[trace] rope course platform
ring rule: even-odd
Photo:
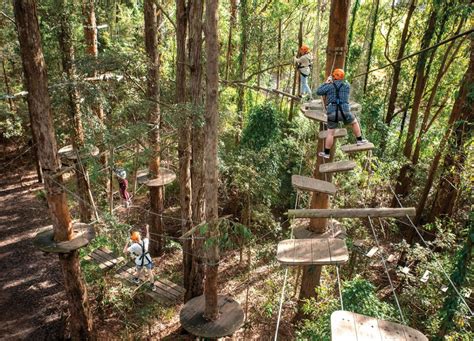
[[[121,263],[125,261],[125,257],[117,257],[112,251],[105,247],[101,247],[93,251],[91,254],[84,257],[84,260],[88,261],[92,261],[98,264],[99,268],[104,271],[112,270],[116,265]]]
[[[293,209],[288,210],[288,217],[291,218],[340,218],[356,218],[379,217],[396,217],[415,216],[416,212],[416,208],[413,207],[409,208],[353,208],[331,209]]]
[[[339,129],[335,129],[334,136],[334,138],[338,138],[347,136],[347,129],[345,128],[337,128]],[[326,130],[324,130],[319,132],[318,137],[320,139],[324,139],[327,137],[328,131]]]
[[[176,178],[176,174],[171,170],[167,168],[160,167],[158,176],[155,178],[150,178],[150,174],[147,170],[143,170],[139,171],[140,176],[137,175],[137,179],[138,183],[143,184],[149,187],[159,187],[167,185],[173,182]]]
[[[86,246],[89,242],[95,238],[95,231],[93,226],[87,224],[81,223],[73,223],[73,236],[71,240],[58,242],[54,241],[54,232],[52,225],[45,231],[38,233],[35,237],[33,241],[34,246],[44,252],[51,253],[69,253],[76,250]]]
[[[336,193],[336,189],[335,185],[329,182],[308,177],[297,175],[292,175],[292,186],[300,190],[315,192],[319,192],[331,195],[333,195]]]
[[[374,145],[374,144],[369,142],[362,145],[353,144],[341,146],[341,150],[346,153],[350,154],[351,153],[361,152],[366,151],[373,150],[375,146]]]
[[[329,163],[325,163],[320,165],[319,170],[320,173],[329,173],[342,172],[346,172],[352,170],[356,167],[356,162],[355,162],[351,160],[343,160],[341,161],[333,162]]]
[[[301,218],[297,219],[294,219],[290,227],[293,229],[293,234],[296,239],[302,239],[321,238],[319,239],[332,238],[345,239],[347,236],[347,232],[340,222],[333,219],[327,224],[333,227],[332,228],[323,233],[317,233],[309,230],[310,219]]]
[[[63,147],[58,150],[58,153],[60,157],[68,160],[76,160],[77,156],[74,150],[73,145],[68,145]],[[95,146],[93,146],[90,152],[91,157],[92,156],[96,156],[100,153],[99,149]]]
[[[388,341],[386,340],[423,341],[429,339],[419,331],[403,325],[366,316],[347,311],[334,311],[331,316],[331,339],[336,341],[340,340],[349,341]]]
[[[219,316],[217,320],[211,321],[204,318],[205,306],[205,298],[203,294],[190,300],[182,307],[180,314],[180,322],[183,328],[190,333],[198,337],[205,338],[218,338],[232,335],[236,331],[241,328],[244,321],[244,313],[239,303],[229,296],[219,295],[218,298],[218,304]]]
[[[333,238],[327,238],[323,239],[298,239],[284,240],[278,243],[276,259],[282,264],[298,266],[303,265],[332,265],[346,263],[349,258],[348,250],[344,240]]]

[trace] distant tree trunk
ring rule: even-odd
[[[312,89],[316,89],[320,83],[320,66],[319,49],[321,46],[321,38],[320,34],[321,28],[321,13],[322,9],[321,4],[321,0],[317,0],[317,10],[316,17],[315,30],[313,48],[312,54],[314,59],[312,71]]]
[[[57,12],[58,10],[60,28],[58,37],[61,50],[62,65],[68,81],[70,83],[67,88],[69,109],[73,122],[72,138],[71,138],[74,150],[78,156],[81,150],[84,146],[84,133],[82,123],[82,117],[80,105],[80,95],[75,85],[76,77],[76,71],[74,61],[74,48],[72,42],[72,30],[67,17],[67,6],[64,0],[56,0]],[[79,197],[79,208],[80,218],[82,222],[91,222],[93,215],[93,204],[90,195],[90,187],[88,179],[88,174],[87,167],[78,157],[74,164],[76,176],[77,189]]]
[[[280,64],[281,58],[281,50],[282,44],[281,46],[282,40],[282,21],[279,17],[278,22],[278,29],[277,48],[277,59],[279,64]],[[281,72],[282,72],[280,65],[277,69],[276,88],[279,89],[280,89],[281,76]]]
[[[347,36],[347,26],[350,4],[350,0],[334,0],[331,4],[330,17],[331,17],[328,35],[328,47],[326,57],[326,78],[330,75],[332,67],[339,68],[344,68],[346,54]],[[320,285],[320,277],[322,270],[322,266],[304,266],[298,304],[298,312],[294,320],[299,320],[305,316],[303,309],[304,300],[316,296],[315,288]],[[310,208],[328,209],[330,201],[328,195],[322,193],[314,192],[311,199]],[[310,219],[309,229],[314,232],[319,233],[324,233],[327,228],[327,218]],[[313,178],[331,182],[332,178],[331,175],[325,176],[319,172],[319,168],[322,158],[318,157],[313,174]],[[318,144],[317,151],[323,151],[324,139],[318,139]],[[330,158],[328,162],[332,162],[334,156],[335,148],[333,145]],[[319,130],[323,129],[322,123]],[[335,48],[343,48],[340,50]]]
[[[86,53],[96,61],[98,56],[97,25],[94,4],[94,0],[82,0],[82,9],[84,20],[84,24],[83,22],[86,49]],[[102,125],[99,137],[100,144],[104,143],[103,131],[105,128],[105,115],[103,107],[101,103],[93,104],[92,110],[98,118],[101,125]],[[100,159],[101,163],[104,168],[108,168],[108,157],[106,148],[100,152]],[[105,188],[110,188],[111,184],[106,176],[101,180]],[[89,74],[90,77],[97,77],[97,69],[95,64]],[[110,196],[113,194],[107,193],[107,189],[105,194]]]
[[[351,20],[349,29],[348,42],[347,47],[348,53],[348,57],[349,63],[351,60],[351,49],[353,37],[354,28],[358,10],[360,6],[360,0],[356,0],[353,6],[351,16]]]
[[[62,176],[55,177],[53,182],[53,176],[60,170],[61,165],[57,152],[57,144],[54,132],[48,87],[47,72],[41,46],[41,42],[35,2],[34,0],[14,0],[14,9],[26,86],[28,93],[28,105],[33,123],[32,126],[39,141],[38,148],[39,157],[44,170],[46,195],[54,231],[54,239],[59,242],[71,239],[73,235],[72,224],[63,183]],[[59,258],[64,278],[64,286],[69,304],[71,338],[78,340],[89,340],[94,338],[92,320],[87,298],[87,290],[82,278],[79,262],[78,251],[67,254],[60,254]]]
[[[240,18],[241,32],[239,60],[238,79],[242,81],[245,77],[245,72],[247,64],[248,35],[248,7],[247,0],[240,0]],[[240,86],[237,91],[237,104],[238,126],[238,130],[236,136],[236,144],[240,144],[240,135],[243,129],[244,121],[244,113],[245,109],[244,105],[245,99],[245,94],[244,87]]]
[[[188,9],[186,6],[186,0],[176,0],[176,45],[177,49],[176,54],[176,90],[175,97],[176,103],[182,105],[178,109],[181,120],[178,129],[179,133],[178,140],[179,170],[180,202],[181,207],[182,231],[183,234],[189,230],[192,224],[192,211],[191,202],[192,198],[191,175],[191,122],[190,111],[187,106],[184,107],[188,97],[186,86],[186,40],[188,21]],[[183,281],[186,291],[189,292],[191,268],[192,260],[192,243],[190,239],[183,241]]]
[[[204,152],[205,140],[203,120],[204,112],[202,97],[202,45],[203,21],[202,21],[204,6],[203,0],[194,0],[190,7],[189,19],[190,23],[189,32],[189,40],[188,44],[189,48],[190,81],[189,85],[193,107],[192,142],[192,210],[193,224],[199,224],[205,220],[204,175]],[[187,299],[202,295],[203,291],[204,268],[203,255],[203,243],[202,236],[198,236],[193,241],[192,254],[193,252],[190,279],[190,284],[189,291],[186,295]]]
[[[373,46],[375,37],[375,33],[377,24],[380,0],[375,0],[375,7],[372,25],[369,43],[368,54],[367,59],[366,72],[368,72],[370,69],[372,54]],[[364,85],[363,90],[364,94],[366,93],[369,74],[367,73],[366,74],[364,78]]]
[[[299,94],[299,72],[297,68],[293,65],[294,70],[293,81],[292,91],[291,94],[294,95]],[[298,37],[298,41],[297,54],[298,58],[300,56],[299,49],[302,45],[303,41],[303,16],[299,24]],[[291,122],[293,118],[294,106],[294,99],[292,98],[290,103],[290,107],[288,119]]]
[[[145,0],[144,5],[145,47],[148,61],[147,64],[147,90],[146,92],[148,104],[148,123],[156,128],[148,132],[149,146],[151,153],[149,163],[149,171],[151,179],[159,174],[161,152],[160,147],[160,131],[161,115],[159,102],[160,98],[160,58],[158,50],[158,46],[160,42],[158,26],[162,15],[157,11],[157,7],[154,0]],[[153,240],[150,241],[150,253],[154,256],[162,255],[163,247],[163,231],[161,215],[163,211],[163,186],[156,187],[149,187],[150,193],[150,230]]]
[[[217,300],[218,267],[219,255],[218,239],[219,235],[218,226],[218,170],[217,157],[219,116],[218,111],[218,96],[219,76],[218,72],[219,68],[218,61],[219,54],[218,27],[218,0],[206,0],[206,77],[207,81],[206,92],[205,135],[205,144],[207,148],[207,152],[205,155],[205,162],[206,166],[205,179],[206,219],[209,225],[208,232],[208,240],[210,244],[207,249],[207,261],[206,274],[205,297],[206,304],[205,311],[205,318],[209,320],[216,320],[219,314]]]
[[[261,66],[263,50],[264,32],[263,20],[259,20],[258,28],[259,34],[258,32],[257,51],[257,73],[258,71],[257,78],[257,86],[260,87],[261,81]]]
[[[388,102],[387,111],[385,122],[388,126],[393,121],[398,92],[398,85],[400,80],[401,68],[401,63],[397,63],[393,65],[393,71],[391,88]],[[409,40],[409,27],[411,19],[416,8],[416,0],[411,0],[410,3],[406,19],[405,20],[400,42],[399,48],[396,59],[401,59],[404,55],[406,46]]]
[[[229,74],[232,57],[233,47],[232,42],[233,30],[236,23],[237,11],[237,0],[230,0],[230,15],[229,30],[227,46],[226,60],[225,75],[225,80],[229,80]]]

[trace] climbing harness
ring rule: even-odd
[[[142,267],[144,266],[145,258],[149,263],[147,264],[152,264],[153,266],[153,262],[150,256],[150,255],[149,251],[145,249],[145,242],[144,239],[140,245],[142,250],[142,254],[138,257],[141,262],[140,266]]]
[[[333,82],[332,84],[335,90],[336,94],[336,100],[337,101],[328,103],[331,104],[336,105],[336,111],[335,120],[330,120],[328,116],[328,121],[338,123],[339,121],[339,112],[341,112],[341,115],[343,119],[343,121],[346,121],[346,117],[342,108],[342,104],[348,104],[347,102],[343,102],[340,98],[340,90],[344,84],[342,82],[339,87]]]

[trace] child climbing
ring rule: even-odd
[[[308,84],[308,78],[311,72],[312,62],[312,54],[310,53],[310,49],[307,45],[303,44],[300,48],[299,53],[300,51],[300,58],[295,57],[294,60],[300,73],[300,96],[306,95],[309,97],[306,99],[312,99],[312,93],[310,88]]]
[[[114,169],[119,185],[119,189],[121,198],[124,200],[124,207],[128,208],[131,204],[131,197],[129,192],[127,191],[128,187],[128,181],[126,178],[127,175],[125,170],[120,168],[118,169]]]
[[[123,250],[124,254],[128,252],[134,256],[135,256],[136,272],[133,282],[139,285],[141,273],[144,267],[148,274],[148,278],[151,284],[153,292],[157,289],[154,285],[153,261],[149,252],[148,253],[149,241],[149,226],[147,223],[146,228],[146,236],[142,241],[140,232],[136,231],[131,232],[130,239],[126,244]],[[131,245],[129,245],[131,241]]]
[[[368,143],[367,139],[363,139],[360,126],[357,120],[351,112],[349,103],[350,87],[349,83],[344,80],[344,71],[341,69],[335,69],[332,74],[317,90],[317,95],[323,96],[327,96],[327,101],[328,105],[327,110],[327,119],[328,133],[325,142],[324,151],[317,154],[320,156],[327,159],[330,157],[330,151],[333,145],[335,129],[338,127],[338,123],[341,121],[346,125],[351,125],[352,129],[357,141],[357,145],[362,145]]]

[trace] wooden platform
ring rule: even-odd
[[[159,187],[167,185],[173,182],[176,178],[176,174],[171,170],[167,168],[161,167],[160,166],[159,172],[160,170],[160,174],[156,177],[145,182],[145,184],[149,187]]]
[[[416,209],[413,207],[409,208],[357,208],[335,209],[296,209],[288,210],[288,216],[296,218],[357,218],[378,217],[404,217],[407,215],[413,217],[416,213]]]
[[[356,162],[355,162],[351,160],[343,160],[341,161],[333,162],[329,163],[321,164],[319,168],[319,172],[322,173],[346,172],[352,170],[356,167]]]
[[[90,255],[83,257],[87,261],[93,261],[97,263],[100,269],[107,271],[113,268],[118,264],[125,262],[125,257],[117,257],[112,251],[105,247],[100,247],[92,252]]]
[[[345,137],[347,134],[347,129],[343,128],[339,128],[341,129],[335,129],[334,136],[334,138],[338,138]],[[318,137],[320,139],[324,139],[327,137],[328,131],[326,130],[324,130],[319,132]]]
[[[309,229],[310,219],[306,218],[299,218],[293,220],[291,226],[293,232],[294,238],[299,239],[308,239],[317,238],[321,239],[330,238],[345,239],[347,236],[347,231],[339,221],[333,219],[328,222],[329,228],[323,233],[316,233],[310,230]]]
[[[58,150],[58,153],[61,158],[64,158],[70,160],[76,160],[77,156],[73,148],[73,145],[68,145],[63,147]],[[98,155],[100,151],[99,150],[96,146],[93,146],[90,155],[94,156]]]
[[[334,195],[336,193],[336,189],[335,185],[329,182],[324,181],[308,177],[297,175],[292,175],[292,186],[300,190],[325,193],[330,195]]]
[[[149,170],[147,169],[141,169],[143,170],[138,170],[136,176],[138,185],[139,184],[145,184],[148,180],[149,182]]]
[[[368,143],[361,145],[354,144],[346,145],[341,146],[341,150],[346,153],[353,153],[367,151],[374,149],[374,144],[369,142],[370,143]]]
[[[147,289],[146,294],[158,302],[165,304],[176,304],[182,300],[185,292],[184,288],[168,280],[164,279],[159,279],[155,280],[154,284],[157,290],[152,292],[150,283],[143,283],[142,279],[138,285],[132,280],[135,274],[135,268],[136,266],[134,262],[128,262],[117,270],[115,277],[123,280],[134,286],[143,285]]]
[[[426,341],[429,339],[419,331],[409,327],[396,323],[386,321],[347,311],[334,311],[331,316],[331,340],[336,341],[386,341],[390,340],[393,341],[397,340],[410,341]]]
[[[281,264],[288,265],[328,265],[346,263],[349,258],[347,247],[343,240],[334,238],[328,238],[324,239],[298,239],[284,240],[278,243],[277,254],[277,259]]]
[[[303,113],[307,118],[320,122],[326,123],[327,121],[327,116],[323,110],[304,110]]]
[[[59,242],[54,241],[54,231],[52,225],[45,231],[39,233],[34,237],[33,243],[36,247],[42,251],[50,253],[68,253],[79,249],[89,244],[89,242],[95,238],[95,231],[93,226],[82,223],[74,223],[73,228],[74,234],[72,240]]]
[[[218,302],[219,316],[217,320],[213,321],[206,320],[203,316],[205,309],[205,297],[202,295],[189,300],[183,307],[180,313],[180,322],[183,328],[191,334],[201,338],[209,338],[213,339],[231,335],[241,327],[244,321],[244,313],[239,303],[237,302],[229,296],[218,295]]]

